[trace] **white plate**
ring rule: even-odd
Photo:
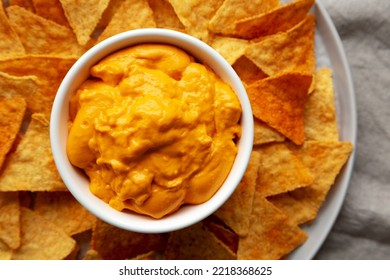
[[[317,63],[317,68],[325,66],[330,67],[333,71],[333,77],[336,99],[336,106],[340,138],[340,140],[351,142],[354,146],[354,151],[336,180],[335,184],[329,193],[315,221],[310,225],[303,227],[308,234],[308,240],[300,247],[290,254],[289,259],[301,260],[304,259],[312,259],[320,248],[328,235],[339,213],[347,191],[352,174],[356,150],[357,122],[356,103],[352,79],[350,70],[341,40],[329,15],[319,0],[317,1],[312,11],[316,17],[317,23],[315,43],[316,43]]]

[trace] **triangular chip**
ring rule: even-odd
[[[18,191],[22,190],[35,191],[44,191],[67,190],[59,175],[54,162],[51,151],[49,135],[49,122],[45,116],[41,114],[33,114],[32,118],[26,133],[17,147],[16,151],[10,155],[0,175],[0,191]]]
[[[96,218],[82,206],[78,202],[69,192],[64,191],[62,192],[40,192],[36,193],[34,205],[34,211],[48,220],[52,221],[56,225],[64,230],[67,234],[71,236],[91,229],[95,222]]]
[[[201,221],[199,223],[178,231],[171,233],[164,256],[164,259],[172,260],[231,260],[236,259],[235,254],[211,232],[207,228]]]
[[[3,7],[3,0],[0,4],[0,55],[4,57],[5,56],[15,56],[24,54],[25,52],[24,48],[20,39],[16,32],[12,28],[9,23],[8,19]]]
[[[240,38],[247,39],[252,39],[285,31],[291,28],[303,20],[316,0],[297,0],[266,13],[252,17],[247,18],[236,22],[236,33]]]
[[[306,140],[325,141],[338,141],[339,139],[336,116],[336,112],[334,94],[332,76],[331,70],[327,68],[322,68],[315,73],[315,87],[314,92],[309,95],[305,108],[305,130]]]
[[[240,238],[238,247],[237,258],[239,259],[272,260],[281,259],[299,246],[307,239],[307,234],[297,226],[290,223],[287,215],[282,212],[276,207],[265,199],[260,193],[256,192],[254,207],[251,216],[253,220],[249,233],[246,237]]]
[[[140,28],[153,27],[157,27],[153,17],[153,12],[148,4],[147,0],[128,0],[123,2],[112,18],[108,25],[100,36],[99,35],[98,41],[101,41],[107,38],[122,32],[134,29]]]
[[[257,176],[259,167],[260,157],[260,153],[256,151],[253,151],[246,171],[240,183],[235,191],[231,196],[214,214],[219,218],[237,234],[241,236],[245,236],[248,232],[250,221],[249,219],[252,208],[253,199],[256,183]]]
[[[283,142],[285,139],[285,137],[277,131],[261,121],[256,118],[254,118],[254,140],[253,144],[256,145],[260,145],[273,142]]]
[[[78,1],[68,0],[60,0],[66,17],[75,34],[80,45],[86,45],[91,38],[90,36],[95,29],[102,15],[106,9],[109,3],[109,0],[82,0]]]
[[[282,143],[273,143],[275,144],[262,145],[255,150],[259,153],[259,163],[257,182],[257,191],[264,197],[270,196],[291,191],[310,185],[313,181],[313,177],[308,168],[304,165],[300,159],[293,154],[288,147]]]
[[[237,252],[239,236],[230,228],[214,215],[212,215],[207,218],[203,220],[204,225],[222,242],[231,250],[231,252],[235,253]]]
[[[220,54],[225,58],[230,65],[233,65],[245,52],[248,42],[247,40],[237,39],[238,38],[222,37],[218,36],[213,39],[211,46],[212,47]]]
[[[183,31],[184,30],[184,26],[180,21],[168,0],[148,0],[148,2],[153,12],[154,19],[158,28],[165,28]]]
[[[21,97],[16,96],[11,98],[5,98],[1,97],[1,91],[0,94],[0,170],[7,154],[10,150],[18,133],[22,123],[26,108],[26,104],[25,100]]]
[[[297,144],[302,144],[304,140],[304,107],[308,94],[308,90],[312,81],[312,76],[307,74],[297,73],[288,73],[267,78],[254,83],[247,87],[247,91],[252,107],[254,116],[263,121]]]
[[[334,183],[337,176],[347,161],[353,149],[351,142],[333,142],[311,141],[306,141],[303,146],[294,148],[293,150],[303,163],[307,166],[314,177],[314,182],[309,187],[295,190],[290,194],[296,199],[305,204],[305,206],[313,209],[318,212],[328,193]]]
[[[76,245],[75,240],[68,236],[64,231],[42,217],[36,214],[28,208],[21,208],[21,223],[22,237],[21,246],[13,252],[12,258],[18,260],[58,260],[66,258],[74,249]]]
[[[302,72],[313,73],[315,69],[314,36],[315,24],[315,20],[314,16],[310,15],[300,23],[286,32],[281,32],[271,36],[265,37],[263,40],[249,44],[246,50],[245,55],[259,67],[263,71],[268,75],[271,76],[277,75],[286,72]]]
[[[73,32],[71,29],[52,21],[46,19],[18,6],[11,6],[7,8],[10,24],[20,37],[23,45],[27,54],[66,55],[72,55],[79,56],[87,50],[79,45]]]
[[[274,9],[280,5],[280,1],[278,0],[236,0],[225,0],[224,2],[210,21],[209,26],[210,30],[218,34],[229,35],[235,35],[235,23],[240,20],[257,15],[262,14]]]
[[[268,77],[268,75],[266,74],[244,55],[236,59],[236,60],[232,65],[233,68],[239,76],[242,82],[247,86],[257,81]]]
[[[0,242],[4,242],[9,248],[13,249],[17,249],[20,245],[20,214],[19,197],[17,192],[0,192]]]
[[[166,237],[161,234],[148,234],[133,232],[118,228],[99,220],[98,219],[93,229],[91,243],[91,249],[94,249],[104,259],[114,260],[123,259],[130,259],[150,251],[159,251],[164,249],[166,245]]]
[[[223,2],[223,0],[207,1],[209,0],[194,0],[190,1],[174,0],[169,0],[169,1],[178,17],[186,29],[185,32],[207,43],[211,41],[212,37],[208,27],[209,22]]]
[[[66,17],[65,16],[62,6],[59,0],[32,0],[34,8],[36,14],[47,19],[55,22],[64,26],[70,27]]]

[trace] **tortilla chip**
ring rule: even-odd
[[[208,29],[208,25],[210,20],[214,15],[223,2],[223,0],[208,1],[206,0],[193,0],[189,2],[184,1],[180,0],[167,0],[169,1],[178,17],[186,29],[185,28],[186,33],[195,37],[207,43],[211,42],[212,35]]]
[[[274,142],[283,142],[285,139],[285,137],[277,131],[261,121],[256,118],[254,118],[254,145],[260,145],[269,143]]]
[[[0,260],[11,260],[12,256],[12,253],[14,251],[3,242],[0,239]]]
[[[101,35],[99,36],[98,41],[99,42],[112,36],[120,33],[126,31],[139,28],[156,27],[156,24],[153,18],[153,13],[148,4],[147,0],[126,0],[128,1],[123,1],[120,7],[115,14]]]
[[[102,258],[107,260],[130,259],[150,251],[159,251],[166,247],[166,237],[161,234],[147,234],[132,232],[115,227],[98,219],[92,231],[91,248],[97,251]]]
[[[247,40],[238,39],[229,37],[224,37],[218,36],[213,39],[211,46],[212,47],[220,54],[225,58],[230,65],[233,65],[245,52],[245,50],[248,44]]]
[[[109,0],[82,0],[78,1],[68,0],[60,0],[62,6],[66,17],[75,34],[80,45],[85,46],[91,38],[90,36],[93,32],[98,24],[101,17],[107,7],[109,3]]]
[[[253,151],[246,171],[243,178],[235,191],[231,196],[214,214],[219,218],[237,234],[241,236],[245,236],[248,232],[250,223],[249,217],[252,210],[252,206],[257,177],[259,166],[260,157],[260,153],[256,151]]]
[[[268,77],[268,75],[266,74],[244,55],[243,55],[235,61],[232,65],[233,68],[239,76],[242,82],[247,86],[257,81]]]
[[[182,24],[177,16],[168,0],[148,0],[149,5],[153,12],[154,19],[156,23],[156,26],[160,28],[165,28],[177,30],[184,30],[184,25]]]
[[[32,0],[9,0],[9,2],[10,6],[15,5],[22,7],[32,12],[35,12],[34,6]]]
[[[249,233],[246,237],[240,238],[238,247],[237,258],[238,259],[275,260],[280,259],[295,249],[307,239],[307,234],[297,226],[289,223],[288,216],[282,212],[276,207],[265,199],[260,193],[256,192],[254,207],[251,216],[253,219]]]
[[[257,180],[257,191],[265,197],[288,192],[310,185],[314,179],[308,168],[296,157],[284,143],[274,143],[255,148],[260,157]]]
[[[83,260],[103,260],[103,259],[97,251],[92,249],[88,249],[90,250],[87,250],[83,258]]]
[[[202,222],[196,224],[181,230],[173,232],[170,237],[164,255],[164,259],[173,260],[173,259],[178,260],[231,260],[236,259],[235,254],[211,232],[207,228]]]
[[[7,15],[5,13],[3,6],[3,0],[0,4],[0,55],[7,57],[21,55],[25,53],[25,51],[21,41],[17,33],[13,29],[10,25]]]
[[[25,100],[21,97],[16,96],[12,98],[4,98],[0,97],[0,171],[5,159],[7,154],[10,150],[18,133],[22,123],[26,108],[26,104]]]
[[[65,231],[70,236],[86,231],[92,228],[96,220],[96,218],[82,206],[78,202],[69,192],[37,192],[34,205],[34,211],[43,217],[52,222]]]
[[[296,199],[304,203],[305,207],[311,208],[318,212],[325,199],[327,194],[334,183],[337,176],[347,161],[353,149],[351,142],[333,142],[311,141],[305,141],[304,145],[300,147],[296,147],[292,148],[293,151],[308,168],[314,177],[314,182],[309,187],[295,190],[290,194]]]
[[[311,75],[300,73],[286,73],[281,75],[267,78],[254,83],[247,87],[248,96],[251,103],[254,116],[263,121],[276,130],[297,144],[302,144],[305,136],[304,131],[304,108],[312,78]]]
[[[331,70],[327,68],[322,68],[316,72],[315,79],[315,90],[308,98],[305,108],[305,130],[306,140],[323,141],[338,141],[339,139],[337,123],[332,76]]]
[[[20,210],[18,192],[0,192],[0,242],[4,242],[8,247],[12,249],[16,249],[20,246],[21,242],[20,235]]]
[[[10,155],[0,175],[0,191],[46,191],[67,190],[59,175],[54,162],[51,151],[49,135],[49,122],[43,114],[33,114],[31,122],[26,133],[17,147],[16,151]]]
[[[294,26],[303,20],[316,0],[298,0],[282,6],[269,12],[237,21],[235,27],[237,36],[244,39],[253,39],[268,35],[286,31]]]
[[[79,45],[72,30],[64,26],[34,14],[29,11],[17,6],[12,6],[7,8],[10,23],[13,29],[17,32],[21,39],[23,45],[27,54],[63,55],[72,55],[79,56],[87,50]]]
[[[266,37],[263,40],[249,44],[246,50],[245,55],[252,61],[265,73],[270,76],[272,76],[287,72],[296,72],[313,73],[315,69],[314,37],[315,25],[315,19],[313,15],[309,15],[300,23],[293,28],[285,32],[278,33],[274,35]]]
[[[209,29],[214,32],[218,34],[228,35],[235,35],[235,22],[246,18],[265,13],[279,6],[281,1],[277,0],[245,0],[247,1],[239,0],[225,0],[224,2],[210,21],[209,25]]]
[[[58,260],[63,259],[69,255],[74,249],[77,243],[61,229],[29,209],[25,208],[21,208],[21,227],[22,237],[21,246],[13,252],[12,258],[18,260]]]
[[[20,76],[28,76],[35,75],[37,80],[35,80],[38,84],[38,89],[34,94],[30,93],[31,98],[26,98],[28,108],[34,113],[44,113],[47,118],[50,118],[52,104],[58,88],[67,72],[76,60],[76,57],[62,57],[38,55],[29,55],[16,58],[1,60],[0,58],[0,72],[5,72],[11,75]]]
[[[69,24],[66,17],[65,16],[64,11],[61,4],[59,0],[31,0],[33,4],[34,8],[36,14],[40,16],[64,26],[69,27]]]
[[[224,244],[232,251],[230,252],[236,253],[238,248],[238,241],[239,237],[233,230],[228,227],[219,219],[214,215],[211,215],[203,221],[205,226]]]

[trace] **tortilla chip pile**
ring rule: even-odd
[[[314,46],[315,18],[310,13],[314,0],[297,0],[287,5],[276,0],[216,0],[212,1],[200,0],[97,0],[85,1],[63,0],[9,0],[7,7],[0,8],[0,259],[274,259],[282,259],[306,241],[308,235],[301,226],[314,220],[336,178],[352,152],[352,143],[339,141],[331,71],[327,69],[316,69]],[[241,77],[252,105],[255,122],[255,136],[252,156],[245,175],[236,191],[226,203],[210,217],[186,229],[164,234],[144,234],[126,231],[104,223],[85,210],[68,192],[57,171],[51,153],[49,137],[50,110],[58,87],[68,70],[82,53],[98,42],[120,32],[143,27],[155,27],[172,29],[187,33],[204,41],[221,53]]]

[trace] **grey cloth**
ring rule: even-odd
[[[346,198],[341,211],[328,237],[314,259],[385,259],[390,260],[390,0],[318,0],[324,5],[336,26],[344,46],[348,59],[351,68],[357,102],[358,128],[357,150],[354,170]]]

